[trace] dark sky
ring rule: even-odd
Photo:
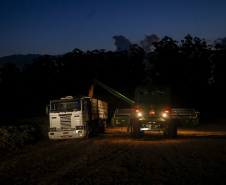
[[[188,34],[195,37],[203,38],[212,44],[217,39],[226,37],[226,0],[131,0],[0,0],[0,57],[15,54],[48,54],[53,55],[62,54],[71,51],[77,47],[83,51],[98,49],[102,49],[115,51],[114,39],[112,37],[116,35],[122,35],[129,39],[131,43],[138,44],[145,39],[145,35],[150,35],[155,34],[161,38],[168,36],[178,41],[182,39]]]

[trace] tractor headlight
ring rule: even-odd
[[[161,112],[161,117],[167,119],[171,118],[170,117],[170,111],[168,110],[164,110],[166,111]]]
[[[142,117],[142,113],[138,112],[140,113],[136,114],[140,117]]]
[[[164,113],[161,115],[165,118],[168,116],[166,115],[168,114]]]

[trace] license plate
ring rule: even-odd
[[[71,137],[68,135],[63,135],[63,137]]]

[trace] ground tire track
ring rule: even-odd
[[[132,149],[135,145],[136,144],[132,144],[123,149],[117,151],[113,154],[104,158],[103,158],[99,160],[97,160],[91,163],[90,165],[97,165],[95,164],[100,163],[106,161],[110,161],[116,158],[125,152],[127,152]]]
[[[135,143],[127,144],[116,143],[116,144],[115,148],[107,149],[108,146],[109,148],[109,143],[105,143],[106,145],[107,146],[103,145],[103,150],[105,153],[101,155],[99,154],[88,160],[82,162],[85,162],[80,166],[76,165],[73,167],[76,167],[69,172],[61,176],[61,179],[71,179],[68,181],[72,181],[69,183],[72,183],[76,181],[77,184],[81,184],[85,183],[89,184],[93,184],[91,181],[90,183],[82,181],[80,178],[75,176],[76,172],[79,172],[78,177],[80,173],[81,174],[85,174],[90,177],[95,176],[96,176],[97,172],[100,171],[107,166],[111,166],[111,163],[118,159],[119,158],[123,156],[121,155],[128,154],[136,145]],[[88,175],[86,172],[87,167],[89,170]],[[80,180],[81,180],[81,182],[77,182]],[[74,175],[74,179],[72,178]],[[60,181],[60,183],[64,181]],[[88,176],[87,179],[89,179]]]

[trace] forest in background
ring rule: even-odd
[[[118,51],[93,50],[84,52],[78,49],[72,51],[60,56],[56,56],[44,55],[34,60],[32,64],[25,64],[21,70],[15,63],[8,63],[0,68],[0,100],[1,104],[0,108],[1,116],[7,118],[40,116],[45,115],[45,107],[48,103],[50,99],[57,99],[67,95],[88,95],[89,90],[95,78],[115,89],[129,98],[134,99],[134,90],[137,85],[148,84],[162,84],[171,85],[173,92],[173,100],[174,106],[181,107],[194,107],[201,112],[201,116],[206,117],[224,117],[224,111],[222,107],[225,102],[224,87],[226,83],[225,63],[226,59],[226,49],[219,44],[212,46],[208,45],[205,40],[188,35],[180,42],[176,41],[171,38],[166,36],[158,42],[154,43],[154,52],[146,53],[139,45],[132,45],[130,50]],[[95,96],[109,102],[110,107],[114,108],[119,106],[124,107],[128,105],[114,97],[99,87],[95,86],[94,92]]]

